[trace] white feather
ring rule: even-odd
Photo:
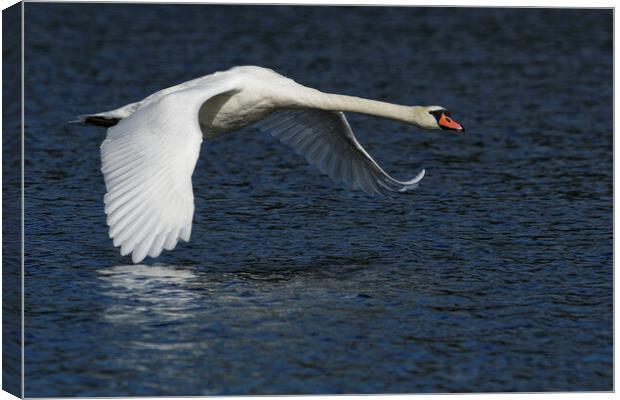
[[[110,235],[116,247],[120,246],[122,255],[132,254],[133,263],[138,263],[148,256],[157,257],[164,248],[173,250],[179,239],[189,240],[194,209],[191,177],[199,154],[202,138],[197,116],[200,106],[210,97],[231,90],[228,86],[214,85],[211,89],[203,87],[199,90],[190,89],[171,91],[142,106],[108,130],[108,134],[101,146],[102,166],[107,192],[104,199]]]
[[[343,113],[313,109],[285,109],[277,111],[257,124],[261,130],[268,132],[285,144],[290,146],[299,154],[305,157],[307,161],[332,178],[335,182],[344,182],[349,188],[358,188],[369,194],[379,194],[388,191],[402,192],[416,188],[424,176],[424,170],[411,180],[405,181],[396,180],[387,174],[370,156],[357,141]]]

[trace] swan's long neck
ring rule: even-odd
[[[385,118],[412,124],[417,124],[415,116],[415,111],[416,107],[399,105],[351,96],[325,93],[306,87],[302,87],[297,93],[293,102],[294,106],[305,108],[315,108],[325,110],[333,111],[352,112]]]

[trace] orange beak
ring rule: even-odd
[[[441,114],[441,115],[438,121],[438,124],[444,129],[459,131],[463,132],[465,131],[463,127],[455,121],[453,120],[445,114]]]

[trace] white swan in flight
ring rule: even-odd
[[[424,175],[424,169],[410,181],[399,181],[391,177],[373,160],[356,139],[343,112],[355,112],[405,122],[422,128],[463,131],[462,127],[448,116],[447,110],[439,106],[406,106],[342,95],[324,93],[301,85],[269,69],[253,66],[243,66],[201,77],[157,92],[140,101],[111,111],[81,116],[75,121],[110,127],[101,146],[102,170],[107,191],[104,200],[110,237],[123,256],[132,253],[132,261],[137,264],[147,256],[158,257],[163,249],[172,250],[180,239],[188,241],[191,235],[194,202],[191,178],[198,158],[202,140],[236,130],[259,121],[259,128],[270,133],[302,155],[322,172],[354,189],[360,189],[370,194],[392,191],[402,192],[416,187]]]

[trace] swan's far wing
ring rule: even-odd
[[[188,90],[172,93],[139,109],[108,130],[106,138],[101,146],[102,168],[107,192],[104,198],[110,237],[114,240],[114,247],[121,246],[121,255],[132,254],[133,263],[141,262],[146,256],[157,257],[163,249],[172,250],[180,239],[188,241],[190,237],[194,207],[191,177],[199,154],[202,138],[198,122],[198,111],[203,102],[212,96],[228,90],[201,88],[201,90]]]
[[[362,190],[369,194],[382,193],[386,191],[396,191],[401,192],[415,188],[424,176],[424,169],[414,178],[408,181],[399,181],[388,175],[372,158],[357,141],[343,113],[312,109],[284,109],[275,112],[257,125],[260,129],[270,133],[284,143],[290,146],[299,154],[305,157],[310,164],[314,165],[322,172],[330,176],[336,182],[345,182],[350,188]]]

